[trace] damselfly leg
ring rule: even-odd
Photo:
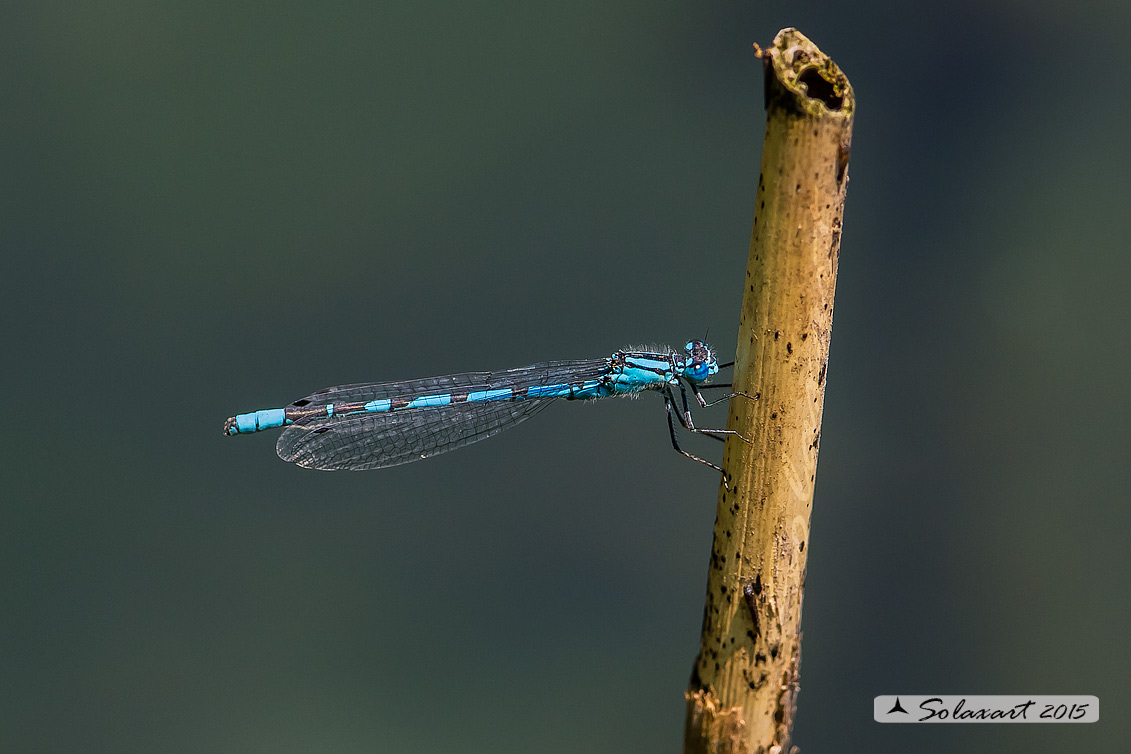
[[[724,435],[735,435],[747,442],[750,442],[738,432],[733,430],[699,428],[694,425],[693,418],[690,410],[685,388],[682,381],[679,385],[683,412],[679,415],[680,425],[691,432],[705,435],[724,442]],[[673,387],[669,384],[666,390],[674,403],[675,397]]]
[[[663,393],[667,414],[667,421],[669,428],[670,437],[675,450],[685,456],[718,471],[723,472],[722,468],[706,460],[692,454],[682,449],[678,441],[673,420],[673,413],[678,416],[678,411],[676,411],[669,390]]]

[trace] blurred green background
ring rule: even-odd
[[[708,329],[722,355],[733,354],[763,127],[761,71],[750,50],[787,24],[799,27],[839,63],[854,83],[858,104],[805,605],[802,687],[795,739],[807,752],[1100,751],[1126,746],[1131,613],[1128,292],[1127,212],[1129,4],[1117,2],[780,3],[235,3],[11,3],[0,14],[3,385],[6,398],[0,530],[0,752],[678,752],[686,686],[697,647],[718,478],[671,452],[659,400],[556,406],[512,433],[428,462],[363,474],[317,474],[278,461],[271,436],[223,440],[221,422],[232,413],[280,405],[326,385],[601,356],[629,343],[679,343]],[[873,695],[896,693],[1098,694],[1102,721],[1093,726],[879,726],[870,719]]]

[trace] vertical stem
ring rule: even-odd
[[[783,29],[769,50],[759,52],[765,66],[767,119],[734,373],[735,390],[749,395],[732,398],[727,426],[752,440],[727,439],[710,564],[701,643],[687,694],[685,752],[788,752],[798,688],[801,607],[826,374],[854,105],[852,87],[837,66],[797,30]]]

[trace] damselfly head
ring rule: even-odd
[[[683,377],[696,382],[705,380],[719,371],[717,359],[706,342],[699,339],[691,339],[685,346],[686,353]]]

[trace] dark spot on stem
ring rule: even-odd
[[[760,575],[753,580],[746,583],[743,588],[743,597],[752,620],[753,627],[752,634],[748,632],[752,642],[756,641],[760,633],[760,622],[757,603],[761,588]]]
[[[836,179],[838,185],[842,184],[847,170],[850,156],[850,145],[843,143],[838,146],[836,161]]]

